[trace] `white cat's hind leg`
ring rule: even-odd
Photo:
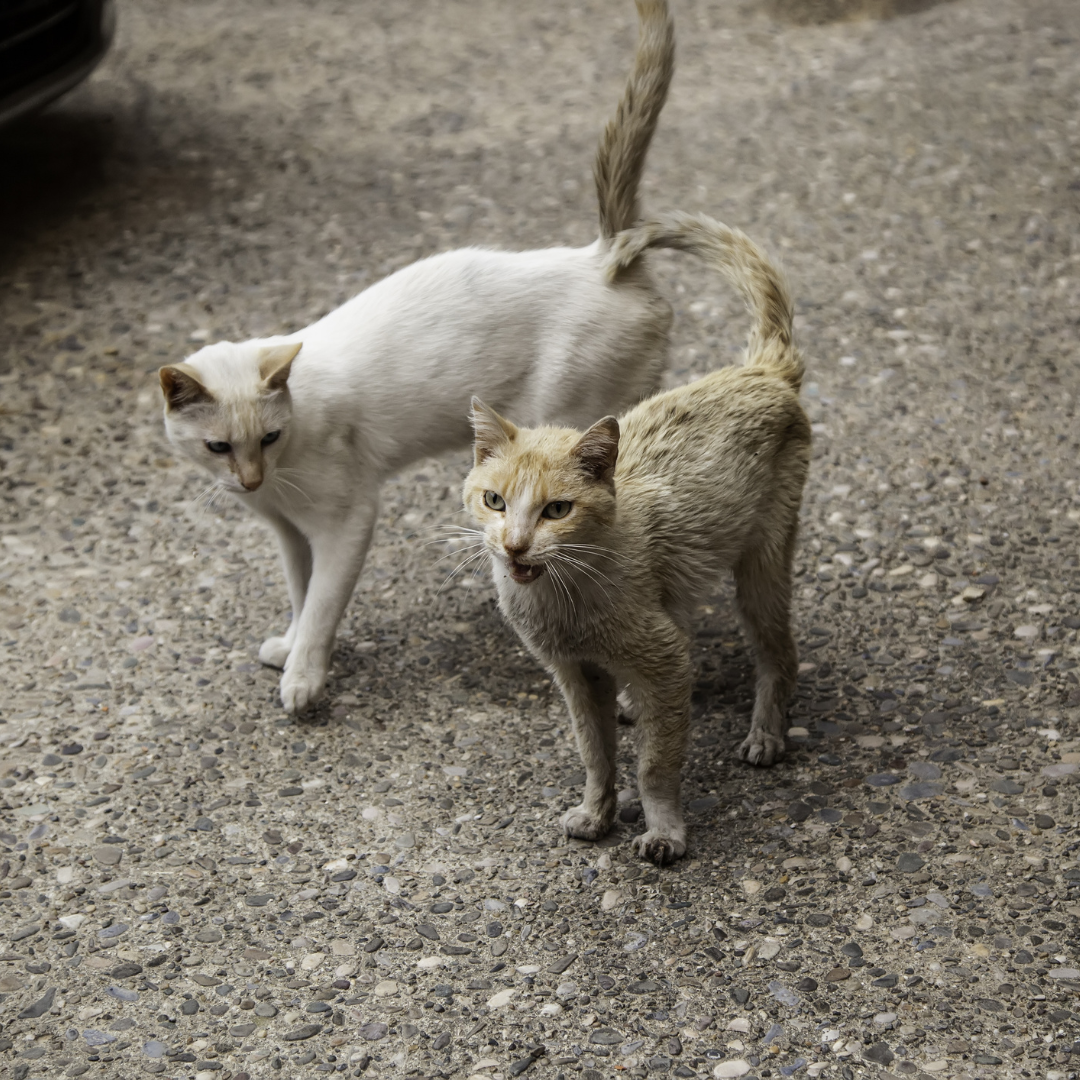
[[[267,638],[261,645],[258,656],[260,662],[265,665],[280,669],[284,669],[295,638],[295,634],[290,625],[290,630],[286,635]]]
[[[641,710],[641,705],[633,697],[632,689],[628,686],[624,686],[618,693],[617,699],[619,723],[629,726],[633,725],[639,717]]]

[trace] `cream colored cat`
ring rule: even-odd
[[[610,830],[616,807],[616,695],[621,689],[630,697],[638,743],[638,785],[648,830],[634,841],[639,854],[662,863],[685,853],[686,833],[680,805],[680,774],[689,722],[692,681],[689,628],[693,608],[724,573],[734,573],[738,607],[756,652],[757,683],[751,730],[737,752],[751,764],[770,765],[784,753],[784,707],[797,678],[797,653],[790,627],[791,566],[810,449],[810,427],[797,397],[804,367],[792,340],[792,306],[781,276],[747,237],[708,218],[678,215],[620,233],[608,258],[611,273],[651,246],[691,249],[710,258],[745,298],[756,319],[743,367],[722,369],[690,385],[649,398],[618,419],[608,416],[582,432],[555,427],[517,428],[474,398],[475,465],[464,485],[465,506],[483,528],[502,611],[537,658],[553,673],[567,701],[586,774],[584,799],[561,822],[568,835],[595,840]]]
[[[399,270],[304,329],[285,337],[213,343],[181,363],[161,368],[166,430],[173,445],[212,476],[216,486],[268,521],[278,535],[293,617],[285,634],[266,638],[258,654],[263,663],[282,668],[281,699],[288,713],[304,712],[323,696],[335,635],[367,555],[384,480],[411,462],[468,444],[470,432],[465,415],[471,395],[478,393],[526,421],[580,424],[603,412],[629,406],[657,389],[665,367],[671,312],[640,259],[626,264],[617,281],[604,273],[613,236],[639,219],[639,184],[647,152],[673,74],[674,31],[666,0],[637,0],[641,31],[634,67],[616,114],[603,133],[595,163],[601,237],[588,247],[515,252],[469,248],[442,253]]]

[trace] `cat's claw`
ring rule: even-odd
[[[683,856],[686,852],[685,831],[674,831],[670,833],[655,829],[651,829],[633,840],[634,850],[638,857],[650,860],[658,865],[663,865]]]
[[[265,665],[284,670],[290,651],[290,645],[284,636],[267,638],[261,645],[258,656],[260,662]]]
[[[286,671],[281,680],[280,693],[285,711],[290,714],[303,713],[313,706],[322,696],[325,684],[325,678],[312,671],[299,670],[301,671]]]
[[[566,835],[574,838],[588,840],[597,840],[605,836],[610,830],[612,822],[611,817],[598,816],[592,813],[582,804],[566,812],[561,819],[561,824]]]
[[[752,730],[737,749],[737,756],[742,760],[757,766],[767,767],[782,759],[785,754],[785,743],[783,737],[778,737],[763,730]]]

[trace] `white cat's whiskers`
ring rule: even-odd
[[[290,488],[305,499],[309,505],[314,505],[314,500],[296,484],[282,477],[275,477],[275,484]]]
[[[198,507],[200,512],[200,518],[212,509],[221,498],[228,494],[228,490],[220,480],[216,481],[198,493],[193,500],[194,505]]]

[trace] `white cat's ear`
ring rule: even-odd
[[[517,427],[484,404],[479,398],[474,396],[471,401],[472,410],[471,417],[474,433],[474,464],[479,465],[516,437]]]
[[[617,460],[620,435],[619,421],[613,416],[608,416],[597,422],[584,433],[571,451],[572,456],[578,458],[584,471],[597,481],[610,482],[614,472]]]
[[[195,369],[186,364],[164,366],[159,369],[159,379],[167,405],[170,410],[178,410],[197,403],[213,401],[213,397],[199,379]]]
[[[292,362],[302,347],[302,343],[290,343],[281,345],[264,347],[258,354],[259,372],[263,382],[264,390],[277,391],[284,388],[288,380]]]

